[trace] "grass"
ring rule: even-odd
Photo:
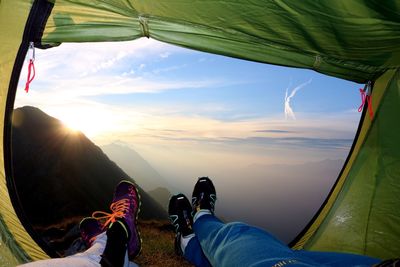
[[[193,266],[181,257],[176,255],[174,248],[174,240],[175,234],[172,227],[168,221],[139,221],[139,228],[142,240],[142,253],[134,260],[140,266],[159,266],[168,267]]]

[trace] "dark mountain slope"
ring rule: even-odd
[[[123,179],[132,179],[113,162],[93,143],[80,132],[73,132],[69,130],[58,120],[49,116],[37,108],[31,107],[24,107],[14,110],[12,137],[12,152],[13,174],[16,192],[20,203],[30,223],[35,227],[42,229],[46,229],[53,225],[90,215],[95,210],[108,210],[115,186]],[[166,213],[164,209],[146,193],[140,189],[142,204],[140,219],[166,219]]]

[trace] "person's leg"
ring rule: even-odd
[[[362,255],[358,255],[349,253],[323,252],[318,252],[302,250],[293,251],[298,255],[305,258],[309,258],[318,263],[329,266],[371,266],[375,264],[382,262],[380,259]]]
[[[194,223],[193,228],[205,255],[213,266],[283,266],[287,265],[294,266],[346,266],[347,262],[350,266],[378,263],[378,259],[348,254],[332,253],[322,253],[302,251],[294,251],[270,234],[261,229],[241,223],[231,223],[225,224],[214,216],[214,212],[216,199],[216,192],[213,184],[209,178],[205,177],[201,177],[196,184],[193,191],[192,201],[193,209],[196,213],[194,217]]]
[[[108,242],[108,237],[105,231],[97,236],[92,239],[91,245],[85,252],[79,253],[63,258],[56,258],[44,260],[37,261],[25,264],[19,266],[28,267],[55,267],[53,266],[62,267],[69,267],[73,266],[78,267],[101,267],[100,261],[102,260],[101,254],[102,255]],[[137,265],[133,263],[129,262],[128,257],[127,250],[125,249],[123,257],[124,258],[123,267],[137,267]]]
[[[51,266],[101,266],[111,266],[115,267],[120,266],[134,266],[129,261],[138,255],[141,249],[141,241],[137,227],[137,219],[140,203],[138,192],[135,185],[128,181],[122,181],[117,185],[114,195],[113,201],[110,207],[113,213],[97,212],[93,213],[93,217],[89,217],[82,220],[80,224],[81,238],[89,249],[82,253],[59,259],[52,259],[34,262],[24,265],[28,267]],[[98,222],[102,219],[108,219],[103,226]],[[106,233],[103,231],[108,228]]]
[[[103,215],[95,219],[107,219],[101,229],[108,227],[107,234],[107,242],[101,257],[100,266],[111,267],[121,267],[126,265],[129,261],[127,255],[131,261],[140,253],[141,247],[141,241],[137,227],[137,220],[140,204],[140,198],[136,186],[132,183],[128,181],[121,181],[117,186],[114,192],[113,200],[110,206],[112,213],[110,214],[102,212],[93,212],[93,218],[97,215]],[[85,232],[94,232],[92,230]]]
[[[233,223],[225,224],[214,216],[215,203],[217,198],[215,188],[211,180],[207,177],[200,177],[194,187],[192,198],[192,208],[195,213],[193,229],[199,241],[205,255],[213,266],[281,266],[289,264],[292,266],[317,266],[317,264],[311,260],[305,261],[295,256],[291,249],[271,235],[261,229],[241,223]]]
[[[136,187],[132,182],[126,181],[121,181],[117,186],[115,190],[113,200],[110,206],[112,212],[111,214],[100,211],[93,212],[92,216],[98,220],[105,220],[103,228],[109,226],[107,234],[114,245],[111,245],[106,248],[107,256],[119,254],[118,258],[122,255],[121,248],[123,252],[126,250],[122,246],[126,246],[128,251],[129,259],[132,260],[141,252],[141,240],[137,225],[138,214],[140,205],[140,198]],[[106,258],[102,264],[107,264]]]
[[[84,252],[75,254],[64,258],[56,258],[44,260],[41,260],[21,265],[19,267],[49,267],[53,266],[62,267],[79,266],[96,267],[100,267],[101,255],[106,245],[107,239],[106,233],[102,233],[96,237],[93,237],[91,247]]]
[[[175,242],[175,249],[177,254],[183,257],[191,263],[196,266],[210,266],[208,259],[204,255],[202,251],[199,243],[196,237],[193,232],[192,227],[193,220],[192,215],[192,208],[190,203],[186,196],[182,194],[178,194],[171,197],[169,202],[168,211],[170,219],[172,224],[175,228],[176,233]]]
[[[204,253],[209,260],[212,266],[283,266],[289,264],[292,266],[322,266],[311,260],[305,260],[301,257],[297,257],[295,253],[283,243],[268,233],[258,228],[241,223],[231,223],[225,224],[211,214],[205,214],[196,219],[194,225],[194,231],[199,241]]]
[[[125,259],[125,255],[127,250],[128,234],[127,228],[122,221],[117,221],[114,223],[112,223],[107,231],[107,242],[104,251],[101,255],[101,259],[100,264],[104,267],[122,267],[124,263]]]
[[[94,239],[99,233],[104,232],[107,228],[106,235],[107,241],[102,250],[98,252],[101,257],[99,262],[101,266],[110,267],[122,267],[127,260],[126,256],[128,248],[127,246],[132,234],[136,234],[137,231],[132,231],[127,221],[131,220],[132,227],[136,227],[132,220],[136,214],[137,205],[131,206],[138,203],[138,198],[135,192],[133,184],[128,182],[121,182],[116,188],[113,201],[110,207],[113,212],[112,214],[104,212],[94,212],[93,216],[103,215],[98,218],[92,217],[83,219],[80,224],[80,228],[81,236],[87,247],[91,247]],[[103,225],[98,221],[104,219],[108,219]],[[131,190],[134,194],[130,195]]]
[[[184,258],[194,265],[197,266],[206,267],[211,266],[210,262],[209,261],[206,257],[202,250],[201,246],[197,237],[193,236],[189,241],[185,249],[183,254]]]

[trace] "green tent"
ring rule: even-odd
[[[9,250],[9,257],[17,262],[24,262],[48,257],[45,244],[35,233],[25,219],[16,194],[12,176],[10,139],[11,119],[16,89],[24,58],[32,41],[38,48],[49,48],[67,42],[97,42],[130,40],[145,37],[193,49],[265,63],[312,69],[321,73],[361,83],[372,83],[372,104],[375,115],[372,120],[364,109],[358,132],[347,161],[330,194],[306,229],[291,244],[296,249],[351,252],[383,258],[400,256],[400,124],[397,116],[400,112],[400,2],[396,0],[381,1],[371,0],[302,1],[296,0],[236,0],[232,1],[144,0],[0,0],[0,108],[3,143],[0,148],[3,153],[0,162],[0,233]]]

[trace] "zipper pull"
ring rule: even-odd
[[[372,85],[371,81],[368,81],[365,85],[363,89],[361,88],[359,89],[361,96],[361,100],[362,102],[359,108],[358,107],[358,112],[361,112],[366,103],[367,103],[368,110],[371,121],[372,121],[374,114],[372,104]]]
[[[35,76],[35,68],[34,64],[35,58],[35,50],[34,43],[30,41],[28,53],[30,52],[29,62],[28,69],[28,74],[26,83],[25,88],[26,93],[28,93],[30,84],[33,80]]]

